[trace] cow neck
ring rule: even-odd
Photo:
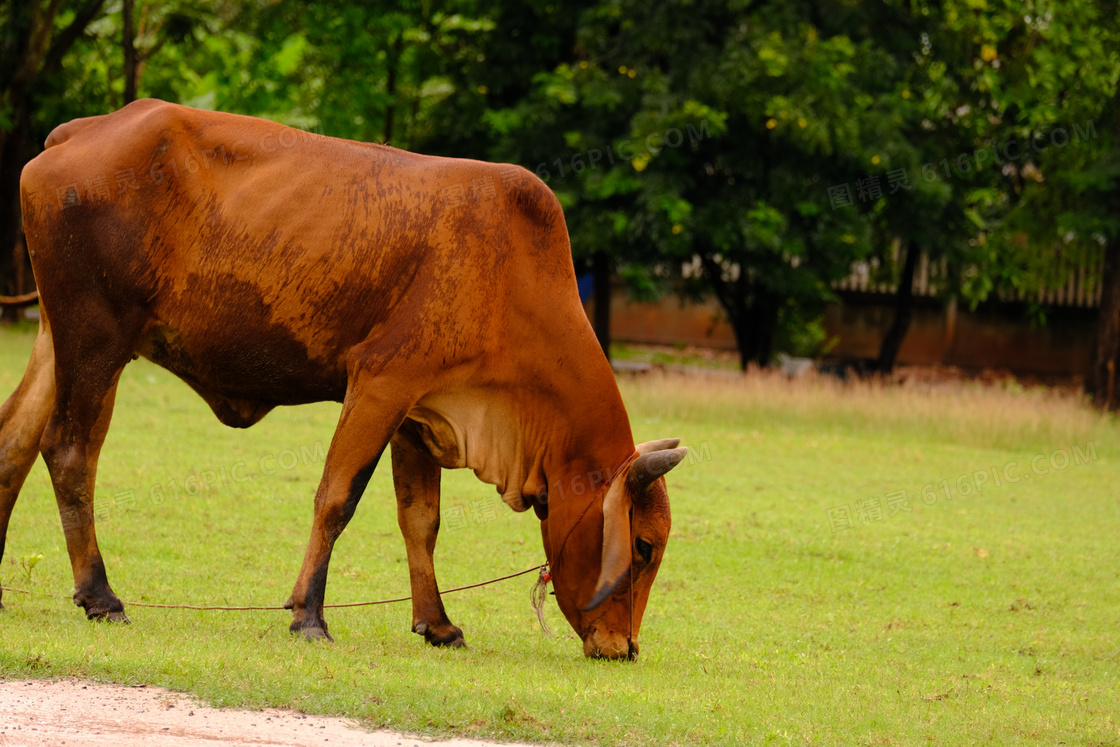
[[[527,493],[538,495],[543,487],[550,499],[575,500],[573,476],[579,476],[585,485],[593,474],[601,481],[604,472],[618,459],[635,448],[628,415],[612,371],[592,335],[594,348],[568,360],[564,372],[551,383],[546,409],[534,397],[520,402],[520,445],[529,469],[539,469],[543,482]],[[543,520],[553,512],[538,512],[538,518]]]
[[[551,566],[559,566],[561,556],[567,542],[571,535],[590,509],[604,498],[606,493],[617,478],[627,470],[634,460],[641,456],[635,448],[631,455],[617,467],[601,488],[597,491],[572,524],[563,539],[557,552],[549,555]],[[632,508],[631,510],[631,524],[632,522]]]

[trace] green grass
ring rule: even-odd
[[[543,637],[528,603],[531,576],[445,597],[450,617],[465,630],[470,651],[433,650],[410,632],[408,604],[329,612],[335,645],[312,645],[288,637],[286,612],[197,612],[129,608],[131,627],[88,623],[68,601],[42,595],[69,592],[71,577],[49,481],[40,460],[14,513],[1,575],[5,585],[28,587],[19,558],[42,554],[30,582],[36,596],[5,593],[0,622],[0,677],[76,677],[167,686],[224,706],[279,706],[358,718],[373,727],[576,744],[1120,744],[1120,583],[1119,428],[1070,395],[973,387],[889,388],[757,375],[750,377],[628,378],[621,381],[637,439],[681,436],[695,455],[669,476],[674,530],[643,625],[639,663],[589,662],[553,604],[546,612],[557,635]],[[329,441],[339,406],[328,404],[277,411],[248,432],[224,429],[184,384],[142,360],[126,368],[99,474],[100,502],[134,491],[135,511],[110,510],[97,529],[114,588],[125,601],[282,604],[302,560],[320,464],[312,457],[287,470],[152,505],[150,487],[243,462],[255,472],[262,456]],[[498,508],[495,520],[476,524],[495,494],[466,472],[445,473],[445,506],[463,506],[467,527],[442,531],[436,557],[441,583],[446,588],[526,568],[543,559],[536,520]],[[407,594],[407,569],[387,469],[380,469],[334,555],[327,601],[349,601]],[[1019,474],[1030,472],[1030,459],[1093,444],[1094,460],[967,495],[922,503],[922,487],[1016,462]],[[0,390],[11,391],[22,371],[34,336],[28,330],[0,330]],[[827,510],[847,505],[856,527],[833,532]],[[861,523],[856,503],[879,498],[884,518]],[[886,494],[905,489],[912,508],[888,517]]]
[[[694,368],[730,371],[738,370],[740,366],[738,354],[733,351],[714,350],[682,345],[673,346],[634,344],[615,342],[611,344],[611,360],[621,360],[649,364],[656,367],[688,366]]]

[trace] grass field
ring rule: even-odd
[[[433,650],[411,632],[408,604],[329,611],[334,646],[290,639],[287,612],[195,612],[130,608],[131,627],[89,623],[66,598],[72,581],[52,492],[40,460],[14,513],[0,579],[35,595],[5,593],[0,622],[0,678],[73,676],[186,690],[218,705],[279,706],[359,718],[371,726],[569,744],[1120,744],[1120,428],[1073,398],[1035,390],[959,386],[908,389],[759,377],[640,378],[621,381],[637,440],[679,435],[694,455],[669,476],[674,530],[643,624],[640,662],[589,662],[553,603],[546,611],[555,636],[543,637],[528,602],[532,576],[445,597],[450,617],[465,630],[469,651]],[[217,604],[280,604],[288,597],[309,534],[312,495],[339,408],[328,404],[277,411],[248,432],[225,429],[186,386],[143,360],[127,367],[99,473],[99,538],[115,591],[125,600]],[[468,472],[444,476],[444,519],[436,565],[445,588],[528,568],[544,559],[536,520],[510,513]],[[408,594],[407,568],[386,464],[376,475],[334,555],[327,601],[351,601]],[[33,331],[0,330],[0,391],[11,392],[27,362]]]

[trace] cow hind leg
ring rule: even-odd
[[[285,606],[294,613],[290,631],[311,640],[319,639],[332,640],[323,613],[328,567],[335,542],[349,522],[386,446],[412,404],[402,393],[408,386],[402,382],[391,382],[359,372],[351,374],[339,422],[325,461],[323,476],[315,497],[312,531],[303,563],[291,596]]]
[[[412,630],[434,646],[466,647],[461,629],[451,623],[443,606],[435,576],[433,556],[439,527],[440,476],[441,468],[422,443],[412,421],[406,421],[391,441],[393,475],[398,507],[398,522],[405,540],[409,567],[413,609]]]
[[[84,610],[88,618],[127,622],[122,603],[109,586],[104,563],[97,542],[94,521],[94,494],[97,463],[111,419],[119,377],[122,369],[131,357],[130,348],[114,335],[97,335],[95,330],[74,330],[67,346],[56,337],[56,354],[59,360],[54,407],[43,432],[40,447],[52,479],[74,577],[74,602]]]
[[[21,488],[39,452],[41,437],[53,407],[55,395],[54,364],[54,351],[49,329],[44,318],[32,352],[31,358],[22,380],[13,393],[0,408],[0,562],[3,558],[8,524]],[[2,590],[0,590],[0,609],[2,609]]]

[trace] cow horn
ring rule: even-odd
[[[651,484],[679,464],[687,454],[687,447],[679,447],[659,450],[644,454],[635,459],[630,468],[629,479],[641,493]]]
[[[676,448],[680,444],[680,439],[674,438],[663,439],[645,442],[637,445],[635,448],[639,455],[644,455],[653,452]]]
[[[625,479],[613,481],[604,498],[603,511],[604,518],[601,573],[596,585],[596,590],[590,602],[582,610],[587,612],[601,605],[617,587],[628,571],[631,561],[629,515],[631,505]]]

